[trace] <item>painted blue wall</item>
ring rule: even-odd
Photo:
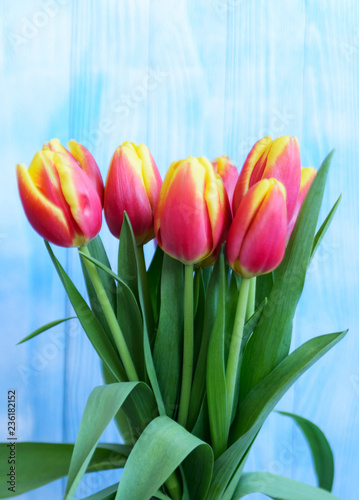
[[[358,127],[359,4],[354,0],[281,1],[277,0],[106,0],[20,0],[1,3],[0,96],[1,129],[0,140],[1,162],[0,205],[1,325],[0,440],[7,438],[5,408],[7,389],[14,387],[18,390],[18,437],[22,440],[74,441],[85,402],[92,388],[102,382],[97,356],[76,322],[60,326],[21,347],[14,344],[41,324],[70,314],[70,308],[42,242],[26,222],[18,197],[14,171],[15,163],[28,162],[47,139],[57,137],[64,142],[75,137],[93,152],[105,177],[112,151],[125,140],[147,143],[163,175],[172,160],[203,154],[211,159],[226,152],[240,167],[251,145],[262,136],[296,135],[300,141],[303,166],[317,166],[333,147],[337,148],[324,200],[324,216],[341,192],[344,197],[334,222],[312,264],[296,319],[293,347],[316,335],[350,328],[350,335],[302,378],[280,404],[280,408],[293,411],[313,420],[324,430],[334,449],[336,464],[334,493],[344,500],[357,499],[359,390],[358,283],[359,160]],[[268,419],[248,461],[247,469],[274,472],[315,484],[311,461],[303,439],[289,421],[275,414]],[[78,490],[77,500],[116,481],[118,474],[88,475]],[[25,500],[61,499],[64,487],[63,480],[21,497]],[[76,250],[58,250],[57,254],[83,291]],[[116,252],[116,242],[104,227],[101,233],[113,260]],[[106,441],[118,439],[114,425],[103,434]]]

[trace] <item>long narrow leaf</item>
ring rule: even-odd
[[[119,252],[119,269],[123,267],[123,263],[121,259],[125,259],[124,251],[120,248],[122,244],[126,250],[131,256],[128,261],[130,268],[128,271],[127,279],[131,278],[129,281],[128,286],[136,288],[143,317],[145,317],[145,300],[139,278],[139,267],[137,255],[136,244],[130,221],[126,213],[125,212],[121,234],[121,242]],[[149,333],[147,329],[146,321],[143,321],[143,346],[146,369],[157,403],[158,408],[160,415],[165,415],[166,411],[158,382],[153,360],[149,338]],[[133,277],[133,273],[137,273],[135,278]],[[122,268],[122,274],[124,271]]]
[[[65,492],[65,500],[72,499],[90,461],[99,440],[104,431],[107,427],[118,411],[130,397],[131,393],[137,393],[143,401],[143,405],[147,407],[142,422],[143,428],[152,419],[155,414],[155,402],[152,394],[149,388],[144,383],[138,382],[124,382],[97,387],[91,392],[84,411],[70,464],[69,474]]]
[[[97,237],[89,242],[87,246],[91,256],[95,259],[103,264],[107,268],[111,269],[110,263],[104,246],[99,235]],[[98,273],[101,281],[111,304],[111,305],[116,313],[116,284],[113,276],[109,275],[105,270],[99,270]],[[97,295],[95,293],[95,297],[97,298]],[[99,306],[98,302],[95,303]]]
[[[219,284],[219,279],[218,281],[220,265],[218,259],[209,282],[206,297],[203,330],[199,355],[197,365],[195,369],[193,383],[191,393],[190,405],[188,419],[188,428],[192,429],[197,420],[203,399],[205,394],[206,380],[206,375],[207,355],[210,336],[215,320],[215,314],[217,307]]]
[[[50,322],[43,326],[37,329],[19,342],[16,344],[18,345],[23,343],[52,328],[66,321],[77,318],[75,317],[68,317],[70,318],[66,318]]]
[[[318,486],[330,492],[332,489],[334,477],[334,458],[332,450],[329,443],[324,434],[318,426],[309,420],[294,414],[280,411],[279,414],[289,417],[296,423],[303,433],[307,441],[310,448],[317,476],[318,480]]]
[[[116,498],[118,500],[149,500],[179,465],[183,464],[186,476],[191,478],[187,481],[191,500],[204,500],[209,484],[212,470],[213,456],[210,446],[194,436],[170,418],[163,416],[152,421],[144,431],[135,445],[128,459],[122,475]],[[192,453],[195,466],[190,463],[191,467],[187,470],[185,460]]]
[[[343,195],[340,195],[326,218],[320,228],[316,234],[314,239],[312,253],[312,257],[314,256],[318,248],[328,229],[336,212],[341,200],[342,196]]]
[[[157,246],[147,273],[148,275],[149,288],[153,310],[154,318],[155,325],[157,325],[159,316],[160,308],[160,287],[162,268],[163,259],[164,253],[158,244]]]
[[[17,462],[16,465],[16,496],[37,488],[63,477],[67,476],[74,447],[72,444],[27,442],[17,442],[16,447]],[[120,468],[124,467],[127,458],[130,452],[131,448],[123,445],[100,445],[95,449],[90,461],[86,467],[86,472],[90,472]],[[8,456],[9,458],[9,443],[0,443],[0,476],[4,479],[9,472]],[[8,491],[9,484],[4,480],[0,482],[0,499],[8,498],[15,495]]]
[[[83,499],[84,500],[114,500],[115,498],[119,483],[110,486],[98,492]]]
[[[269,374],[260,384],[255,387],[243,402],[239,408],[231,429],[230,440],[231,445],[227,450],[215,463],[212,483],[207,500],[214,500],[221,497],[226,489],[233,475],[239,467],[244,456],[267,417],[281,398],[296,380],[311,366],[332,347],[343,338],[346,332],[321,336],[310,340],[301,346],[292,353]]]
[[[235,492],[232,499],[237,500],[252,493],[262,493],[276,500],[340,500],[339,498],[322,489],[313,487],[289,478],[269,473],[258,472],[256,473],[248,473],[243,475]]]
[[[158,328],[155,343],[153,357],[161,393],[165,404],[167,415],[171,417],[175,414],[180,385],[181,365],[181,360],[183,337],[183,301],[184,287],[183,266],[181,262],[166,255],[163,258],[163,266],[161,282],[161,304]]]
[[[117,290],[117,318],[122,331],[133,362],[136,368],[137,374],[144,380],[144,362],[143,343],[143,333],[142,316],[138,304],[132,291],[126,283],[108,267],[93,257],[87,255],[80,251],[81,256],[94,264],[106,274],[118,283]]]
[[[249,342],[243,358],[241,381],[241,400],[262,380],[288,355],[291,341],[292,323],[296,308],[303,289],[306,273],[311,257],[313,242],[326,180],[333,152],[325,159],[314,180],[305,199],[288,245],[284,259],[276,272],[275,280],[271,291],[265,311]]]
[[[227,443],[227,409],[226,386],[225,365],[224,352],[225,330],[225,286],[224,263],[224,257],[222,253],[219,258],[220,259],[219,292],[216,316],[209,343],[208,352],[206,381],[208,409],[212,446],[213,447],[215,459],[225,451]]]
[[[57,272],[80,322],[85,332],[98,354],[100,358],[106,365],[118,381],[126,380],[126,375],[118,355],[100,323],[79,292],[55,256],[48,242],[44,242]]]
[[[117,350],[117,348],[106,318],[91,279],[83,258],[86,255],[79,251],[81,265],[86,287],[91,309],[102,326],[115,350]],[[111,305],[114,311],[116,311],[116,284],[114,279],[100,268],[98,270],[98,275]],[[88,243],[87,248],[91,256],[103,265],[110,268],[110,265],[103,243],[98,235],[96,238]]]

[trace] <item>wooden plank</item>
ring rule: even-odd
[[[339,195],[343,191],[343,202],[335,219],[312,264],[296,320],[297,332],[296,341],[297,345],[316,335],[351,328],[351,334],[297,383],[296,390],[296,411],[314,420],[327,435],[334,451],[336,470],[334,493],[341,498],[352,499],[357,498],[353,480],[357,470],[357,453],[359,438],[356,432],[358,409],[358,378],[357,347],[354,329],[358,323],[357,304],[358,262],[357,253],[353,251],[358,241],[358,206],[357,189],[359,178],[358,170],[354,167],[358,162],[358,153],[356,133],[358,129],[358,56],[357,20],[359,15],[359,5],[355,2],[348,2],[344,5],[322,1],[307,4],[306,22],[303,113],[303,123],[304,164],[317,167],[325,156],[332,148],[336,149],[324,201],[323,218]],[[307,454],[302,456],[296,465],[295,478],[305,481],[313,477]]]
[[[241,2],[223,2],[227,20],[226,82],[224,97],[224,150],[240,168],[253,144],[263,136],[269,135],[274,138],[286,134],[300,136],[301,130],[301,118],[304,24],[304,2],[289,3],[276,1]],[[261,470],[291,476],[294,464],[291,459],[286,459],[286,449],[292,445],[292,429],[291,424],[271,415],[260,434],[247,461],[246,470]],[[292,390],[281,402],[282,407],[291,410],[293,403]],[[252,498],[263,498],[259,495]]]
[[[56,318],[64,318],[65,310],[64,294],[55,275],[42,240],[29,226],[19,200],[14,169],[16,163],[22,162],[28,165],[36,151],[41,148],[43,143],[55,135],[64,140],[68,135],[69,114],[66,105],[69,90],[69,70],[70,46],[66,44],[59,44],[56,34],[66,31],[71,9],[64,5],[51,16],[37,3],[21,1],[8,5],[2,14],[1,49],[0,59],[3,77],[0,84],[2,129],[1,138],[2,164],[2,179],[1,208],[3,215],[0,232],[1,272],[1,303],[2,333],[0,340],[2,374],[0,381],[3,410],[8,389],[14,387],[17,391],[17,436],[19,440],[63,441],[64,381],[65,357],[67,338],[63,324],[20,346],[14,345],[36,328]],[[20,497],[28,500],[41,498],[61,498],[63,489],[62,480],[52,485]],[[7,439],[5,428],[5,411],[3,411],[1,440]]]
[[[146,111],[143,81],[146,77],[148,57],[148,10],[141,1],[115,2],[100,4],[94,1],[83,0],[73,3],[71,51],[70,135],[84,144],[92,152],[98,163],[105,179],[111,157],[116,147],[126,140],[137,142],[146,142]],[[66,361],[65,400],[64,422],[66,427],[66,438],[71,441],[75,439],[84,408],[89,394],[94,387],[103,383],[97,355],[85,336],[82,332],[72,340],[68,347]],[[119,480],[119,470],[85,477],[81,483],[77,495],[82,498]],[[82,293],[86,294],[82,278],[82,274],[76,252],[72,252],[68,259],[67,270],[79,285]],[[101,234],[112,261],[115,266],[118,243],[109,233],[104,219]],[[117,442],[121,439],[113,422],[101,437],[103,441]]]

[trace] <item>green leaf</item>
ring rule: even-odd
[[[164,253],[158,244],[150,265],[147,272],[148,276],[149,288],[152,306],[153,310],[154,318],[155,325],[157,325],[159,317],[160,307],[160,289],[162,266]]]
[[[16,496],[37,488],[63,477],[67,476],[74,445],[71,444],[26,442],[17,442],[16,446]],[[124,445],[100,445],[95,450],[89,463],[88,463],[86,472],[92,472],[111,469],[122,468],[130,452],[131,448]],[[9,471],[10,464],[8,464],[9,452],[9,443],[0,443],[0,476],[5,478]],[[8,483],[4,480],[0,482],[0,499],[9,498]],[[12,492],[10,496],[15,496]]]
[[[283,261],[276,271],[275,280],[264,313],[247,346],[243,359],[241,374],[241,400],[282,361],[288,354],[290,348],[292,327],[292,323],[296,308],[303,289],[306,273],[311,257],[313,242],[326,180],[333,152],[325,159],[314,180],[304,201],[288,245]]]
[[[226,382],[224,352],[225,328],[225,290],[224,257],[222,253],[219,257],[220,264],[219,289],[218,303],[215,320],[210,339],[208,348],[207,371],[206,381],[208,409],[212,447],[216,458],[222,454],[226,449],[227,441],[227,413]]]
[[[273,272],[271,272],[263,275],[257,276],[256,281],[256,299],[255,304],[257,308],[265,299],[269,297],[273,286],[274,280],[274,276]]]
[[[137,395],[137,404],[141,413],[139,411],[138,420],[134,425],[139,425],[138,435],[142,430],[156,414],[155,403],[151,390],[144,383],[138,382],[124,382],[97,387],[91,392],[84,411],[71,460],[67,483],[64,498],[67,500],[72,499],[90,461],[98,442],[107,426],[115,416],[118,411],[125,403],[134,405],[134,399]],[[141,409],[139,405],[143,405]]]
[[[133,362],[137,373],[142,381],[145,377],[144,354],[143,349],[143,327],[142,316],[137,302],[133,293],[126,283],[109,268],[98,260],[91,257],[80,251],[80,255],[94,264],[103,272],[118,282],[117,291],[117,318],[122,331]]]
[[[180,382],[182,358],[183,330],[183,307],[184,279],[183,266],[181,262],[166,255],[163,258],[163,266],[161,282],[161,305],[158,328],[155,343],[153,357],[159,385],[166,409],[167,415],[171,417],[175,414],[180,386]]]
[[[324,434],[318,426],[309,420],[297,415],[291,413],[279,411],[278,413],[282,415],[287,416],[293,419],[302,431],[307,441],[310,448],[317,476],[318,480],[318,486],[330,492],[332,489],[334,477],[334,457],[329,443]]]
[[[43,326],[37,329],[33,332],[16,344],[19,345],[33,338],[47,330],[52,328],[66,321],[77,318],[75,317],[71,317],[63,319],[57,320],[50,322]]]
[[[346,332],[321,336],[310,340],[297,349],[287,357],[259,384],[255,387],[238,408],[237,415],[233,423],[230,434],[230,446],[224,454],[215,462],[212,483],[207,500],[214,500],[221,497],[229,484],[231,479],[265,420],[281,398],[296,380],[311,366],[332,347],[343,338]],[[232,494],[237,484],[231,484]]]
[[[206,394],[205,394],[200,410],[199,414],[191,433],[203,441],[210,443],[210,431],[209,420],[208,409],[207,398]]]
[[[103,264],[106,268],[111,269],[111,266],[106,252],[100,236],[98,236],[92,240],[88,243],[87,247],[92,257]],[[110,302],[116,314],[116,284],[114,278],[110,275],[103,269],[98,271],[99,276]],[[97,298],[95,291],[93,292]],[[98,305],[100,309],[100,305],[98,304]]]
[[[196,310],[194,320],[194,348],[193,359],[194,367],[197,364],[199,355],[204,322],[205,296],[206,295],[202,268],[195,271],[194,283],[198,290],[198,297]]]
[[[100,358],[106,365],[117,380],[126,380],[126,375],[123,367],[118,355],[100,323],[79,292],[55,256],[48,242],[44,242],[57,272],[80,322],[85,332]]]
[[[211,275],[207,290],[204,317],[203,331],[202,335],[201,344],[198,360],[195,370],[191,394],[187,428],[192,429],[197,420],[205,393],[206,381],[206,376],[207,354],[210,336],[214,324],[217,307],[219,284],[219,278],[220,264],[218,259]]]
[[[317,250],[329,227],[340,203],[342,196],[341,194],[333,206],[331,210],[316,234],[314,239],[312,253],[312,257],[313,257]]]
[[[225,319],[226,323],[225,328],[225,353],[224,351],[226,365],[227,364],[228,358],[229,349],[234,325],[234,320],[236,312],[238,300],[239,292],[237,284],[236,274],[233,270],[230,274],[230,280],[228,290],[227,289],[225,308],[226,308],[225,315]]]
[[[84,500],[114,500],[115,498],[119,483],[110,486],[98,492],[83,499]]]
[[[340,500],[340,499],[324,490],[310,486],[295,480],[269,473],[261,472],[249,473],[243,475],[233,495],[232,499],[237,500],[252,493],[262,493],[276,500]]]
[[[162,491],[158,491],[154,494],[153,494],[152,498],[156,498],[160,500],[171,500],[170,497],[169,497],[161,492]]]
[[[125,212],[121,234],[121,242],[119,252],[119,270],[120,268],[123,275],[125,272],[122,260],[128,261],[129,270],[126,279],[129,280],[128,286],[136,288],[143,317],[145,317],[145,301],[140,284],[139,275],[139,269],[135,239],[129,219]],[[149,335],[147,329],[146,321],[143,321],[143,345],[145,362],[146,368],[150,383],[156,399],[160,415],[164,415],[166,412],[159,386],[152,356]],[[131,256],[125,254],[123,249],[120,248],[122,244],[126,251]],[[136,279],[133,278],[133,273],[136,273]]]
[[[126,414],[122,407],[117,413],[114,419],[117,427],[125,444],[129,445],[133,445],[136,440],[135,434],[131,426],[131,424]],[[101,362],[101,367],[103,378],[106,384],[112,384],[118,382],[109,371],[105,365]]]
[[[161,416],[152,421],[144,431],[135,445],[128,459],[122,475],[116,498],[120,500],[149,500],[179,465],[183,464],[191,499],[199,500],[204,499],[209,485],[212,470],[213,456],[210,446],[192,435],[177,423],[166,416]],[[192,460],[186,460],[192,453]]]
[[[120,240],[118,255],[118,275],[122,281],[126,283],[133,293],[136,299],[139,300],[138,288],[139,284],[138,273],[137,250],[136,244],[133,240],[133,234],[130,222],[125,211],[124,215],[123,224],[121,229]]]
[[[240,353],[238,364],[237,378],[235,392],[233,406],[234,412],[236,408],[237,408],[240,394],[240,386],[241,366],[244,352],[248,342],[253,332],[261,317],[267,302],[266,297],[253,314],[247,321],[244,326],[243,331],[243,335],[241,344]],[[228,357],[228,353],[230,346],[231,337],[227,334],[226,340],[226,344],[225,357],[227,364]],[[233,326],[232,329],[233,332]]]
[[[92,258],[97,262],[102,263],[99,267],[98,274],[101,282],[109,300],[112,308],[116,313],[116,284],[112,276],[103,270],[103,267],[110,269],[110,265],[103,243],[98,235],[96,238],[88,243],[87,248]],[[86,287],[91,308],[93,312],[99,321],[116,351],[117,349],[111,331],[95,290],[84,262],[82,258],[80,258],[81,265]],[[79,250],[80,257],[85,257],[88,255]]]
[[[95,494],[85,498],[85,499],[82,500],[114,500],[116,496],[117,488],[118,490],[119,483],[117,483],[100,491]],[[172,500],[168,496],[159,491],[158,491],[151,497],[160,500]]]
[[[143,338],[143,319],[137,302],[132,292],[126,284],[119,283],[117,290],[117,319],[123,334],[133,362],[140,380],[146,380],[146,374],[144,356],[144,351],[143,347],[144,343]]]

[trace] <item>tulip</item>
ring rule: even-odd
[[[296,137],[284,136],[273,140],[269,137],[265,137],[257,142],[253,147],[246,159],[241,172],[234,192],[233,203],[233,214],[235,214],[242,199],[249,189],[257,182],[262,179],[274,178],[280,181],[284,186],[286,190],[286,201],[288,221],[292,219],[299,193],[301,169],[300,156],[298,143]]]
[[[204,157],[198,158],[188,157],[190,158],[172,163],[168,171],[161,189],[160,197],[155,216],[155,232],[159,245],[166,253],[188,265],[197,264],[206,259],[224,242],[231,220],[230,208],[227,194],[220,176],[215,174],[212,164]]]
[[[290,237],[301,208],[302,204],[313,181],[317,172],[313,167],[305,167],[307,168],[302,168],[301,172],[301,176],[300,189],[298,198],[292,218],[288,224],[287,235],[287,242]]]
[[[93,183],[100,199],[102,205],[103,205],[104,187],[102,177],[98,165],[90,152],[83,146],[75,140],[71,140],[67,143],[70,151],[63,147],[58,139],[53,139],[43,145],[43,150],[49,150],[55,152],[64,154],[75,160]]]
[[[286,202],[286,191],[283,184],[275,179],[262,179],[248,191],[241,201],[229,231],[226,244],[226,256],[229,264],[235,272],[243,277],[248,278],[270,272],[278,266],[283,258],[286,246],[287,223]]]
[[[36,153],[28,170],[24,164],[17,165],[17,177],[20,196],[27,218],[34,229],[45,239],[57,245],[65,247],[82,246],[95,237],[100,230],[102,222],[102,210],[101,201],[95,186],[95,180],[92,174],[95,170],[93,165],[90,176],[86,172],[70,153],[63,148],[58,141],[54,140],[44,146],[43,150]],[[56,151],[50,149],[50,144],[56,145]],[[96,179],[100,175],[97,167]]]
[[[149,150],[144,144],[137,145],[125,142],[117,148],[112,158],[105,186],[104,207],[106,221],[112,234],[118,238],[120,235],[123,222],[124,212],[126,211],[132,226],[137,245],[142,245],[154,238],[154,214],[158,201],[162,181],[154,160]]]
[[[239,176],[237,168],[234,164],[226,155],[222,155],[211,162],[216,173],[218,173],[222,179],[228,195],[231,208],[232,206],[233,196],[235,187]]]

